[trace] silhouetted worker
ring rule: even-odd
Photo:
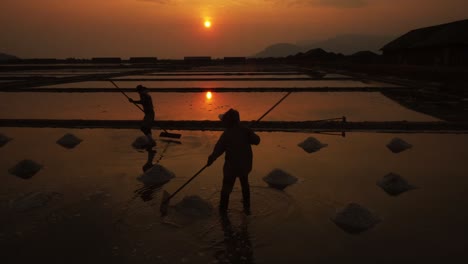
[[[155,115],[153,105],[152,99],[148,92],[147,88],[139,84],[136,88],[138,92],[140,97],[140,101],[136,101],[130,98],[129,99],[130,103],[140,104],[143,106],[144,116],[143,121],[141,126],[141,130],[145,135],[148,139],[150,146],[153,147],[157,144],[156,143],[152,137],[152,134],[151,129],[154,122]]]
[[[250,128],[245,127],[240,124],[240,119],[239,112],[233,109],[229,109],[224,115],[220,115],[220,118],[226,128],[216,144],[212,153],[208,158],[207,166],[209,166],[220,156],[225,152],[225,161],[223,169],[224,174],[220,200],[219,210],[221,214],[226,214],[228,207],[230,194],[232,190],[237,176],[241,182],[243,201],[244,213],[250,215],[250,192],[248,179],[248,175],[252,169],[252,165],[253,155],[251,147],[252,144],[257,145],[260,143],[260,137],[253,132]]]

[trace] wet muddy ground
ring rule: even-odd
[[[221,187],[223,156],[171,200],[167,216],[160,217],[162,191],[173,192],[204,166],[221,132],[217,131],[170,131],[182,134],[180,141],[174,142],[158,138],[154,155],[146,151],[133,149],[132,142],[142,134],[138,129],[86,129],[1,127],[0,133],[8,138],[0,148],[0,250],[3,263],[103,263],[290,263],[443,263],[453,259],[467,259],[468,242],[466,186],[468,182],[468,138],[466,134],[347,133],[346,137],[302,132],[258,132],[262,142],[254,148],[254,168],[250,175],[252,199],[252,215],[246,217],[242,211],[240,186],[237,182],[231,198],[229,218],[221,218],[216,211]],[[264,119],[268,121],[300,121],[347,116],[348,121],[441,121],[435,117],[410,110],[379,93],[294,93]],[[0,118],[99,119],[103,120],[140,119],[142,115],[119,93],[10,93],[0,93]],[[282,97],[283,93],[214,93],[209,100],[204,93],[153,93],[157,120],[216,120],[218,114],[232,107],[239,109],[243,120],[255,120]],[[348,233],[332,221],[336,212],[352,202],[361,205],[381,219],[373,228],[358,234]],[[161,165],[176,175],[167,184],[154,186],[141,182],[143,170],[155,164]],[[337,85],[389,86],[373,82],[323,81],[269,82],[264,85],[281,87]],[[394,197],[379,186],[385,175],[400,175],[415,188]],[[275,169],[280,169],[299,180],[281,191],[271,187],[262,179]],[[195,194],[214,208],[197,215],[186,211],[180,201]],[[25,158],[40,164],[40,171],[29,177],[18,177],[12,173],[12,168]],[[176,87],[242,85],[257,86],[263,82],[231,81],[218,83],[201,81],[192,83],[170,82]],[[83,140],[76,147],[68,149],[55,143],[68,132]],[[413,147],[395,154],[386,146],[397,136]],[[297,145],[313,136],[323,147],[310,154]],[[221,67],[200,69],[207,73],[230,72]],[[99,83],[62,84],[61,87],[82,87]],[[135,83],[121,82],[130,88]],[[162,84],[148,82],[150,87]]]
[[[183,134],[180,145],[158,140],[157,151],[152,163],[163,165],[177,176],[164,186],[142,192],[144,185],[138,180],[149,154],[132,149],[131,144],[140,131],[134,130],[88,130],[5,128],[1,131],[14,139],[0,149],[1,157],[0,168],[2,172],[1,209],[2,214],[0,240],[7,263],[22,263],[39,259],[50,262],[93,262],[108,261],[138,263],[199,263],[224,262],[232,257],[253,259],[255,263],[306,262],[316,261],[329,263],[346,260],[368,263],[379,262],[404,262],[410,259],[431,261],[449,256],[466,257],[466,223],[468,216],[464,211],[468,204],[464,195],[468,171],[466,165],[468,137],[461,135],[434,135],[353,133],[344,138],[338,136],[316,135],[305,133],[259,133],[262,139],[261,145],[254,147],[254,168],[250,176],[252,188],[252,216],[243,216],[240,190],[237,184],[231,198],[230,223],[226,224],[216,213],[202,218],[184,216],[171,207],[188,195],[197,195],[206,200],[216,208],[221,184],[222,159],[217,161],[171,201],[168,216],[160,218],[161,190],[172,192],[203,166],[220,132],[177,131]],[[384,220],[372,229],[358,235],[347,234],[330,220],[334,212],[350,202],[357,202],[379,215]],[[376,185],[377,181],[390,172],[398,173],[418,188],[395,197],[390,196]],[[275,168],[279,168],[298,178],[298,182],[282,191],[271,188],[261,179]],[[27,180],[9,174],[8,170],[25,157],[43,165],[43,169]],[[317,152],[309,154],[297,146],[310,135],[329,145]],[[74,149],[65,149],[54,142],[69,131],[84,140]],[[399,154],[392,153],[386,146],[396,135],[411,143],[414,147]],[[29,193],[41,193],[51,196],[45,201],[25,205],[20,198]]]

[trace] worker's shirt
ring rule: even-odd
[[[251,144],[258,145],[260,142],[260,137],[254,133],[251,129],[243,126],[238,125],[226,129],[219,139],[213,151],[212,156],[217,158],[225,152],[225,168],[237,172],[242,172],[247,173],[251,171],[253,158]]]
[[[154,110],[151,96],[147,93],[146,92],[144,93],[140,93],[140,101],[136,101],[134,102],[140,104],[144,107],[143,108],[145,114],[150,114],[154,115]]]

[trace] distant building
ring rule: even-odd
[[[158,61],[157,57],[131,57],[129,60],[130,63],[157,63]]]
[[[224,57],[224,62],[229,63],[241,64],[246,62],[246,57]]]
[[[95,63],[105,63],[116,64],[120,64],[121,62],[121,58],[117,57],[95,57],[97,58],[92,58],[92,62]]]
[[[445,24],[413,30],[391,42],[386,45],[381,49],[386,60],[389,62],[401,64],[422,65],[460,66],[468,66],[468,19]]]
[[[188,57],[184,57],[184,61],[189,62],[211,62],[211,57],[209,56],[186,56]]]
[[[58,62],[58,60],[54,58],[33,58],[31,59],[25,59],[21,60],[22,63],[31,64],[54,64]]]

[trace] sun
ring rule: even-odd
[[[207,20],[205,20],[204,25],[205,28],[211,28],[212,24],[211,21]]]

